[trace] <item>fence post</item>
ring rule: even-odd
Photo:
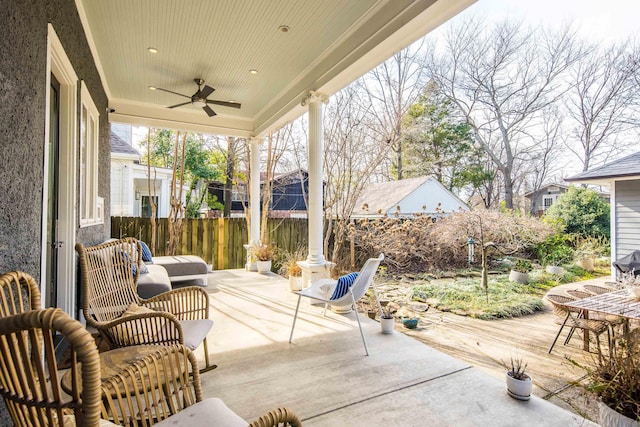
[[[225,235],[224,231],[225,225],[225,220],[222,216],[218,220],[218,252],[217,269],[220,270],[224,269],[224,257],[225,253],[224,249]]]

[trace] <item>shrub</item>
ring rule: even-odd
[[[393,270],[407,272],[418,272],[455,269],[467,266],[469,237],[473,237],[476,243],[475,250],[476,259],[479,263],[481,248],[481,238],[480,223],[485,243],[493,242],[496,248],[495,252],[503,254],[523,253],[542,241],[553,232],[552,227],[534,218],[520,216],[510,211],[503,212],[480,210],[471,212],[456,212],[435,221],[430,216],[418,215],[411,219],[386,217],[372,220],[366,219],[358,221],[351,231],[355,236],[355,240],[364,252],[374,253],[385,252],[387,265]]]
[[[604,236],[608,239],[610,235],[610,208],[608,202],[602,199],[596,191],[587,188],[571,186],[567,192],[558,197],[556,201],[545,213],[545,220],[552,222],[557,222],[563,226],[565,232],[571,234],[577,234],[584,237],[591,236],[593,237]]]
[[[550,236],[542,242],[537,245],[534,250],[541,262],[546,265],[550,265],[559,266],[571,262],[574,257],[574,251],[571,245],[572,241],[571,237],[563,233],[557,233]]]

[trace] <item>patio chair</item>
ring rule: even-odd
[[[590,292],[595,295],[611,292],[615,290],[614,288],[608,286],[602,285],[584,284],[583,288],[589,292]]]
[[[15,426],[68,426],[73,425],[91,427],[115,425],[100,419],[101,400],[99,354],[93,337],[81,324],[56,307],[40,310],[35,310],[0,318],[0,393]],[[56,361],[54,340],[57,333],[65,337],[70,344],[72,369],[79,374],[72,376],[73,389],[70,394],[64,393],[60,383]]]
[[[193,353],[182,345],[175,345],[166,347],[159,347],[157,351],[133,363],[122,372],[102,382],[103,397],[102,417],[124,426],[148,426],[153,424],[158,427],[169,426],[210,427],[220,426],[229,427],[244,427],[248,426],[259,427],[286,425],[297,427],[301,426],[301,422],[291,410],[284,408],[275,409],[249,424],[232,411],[219,398],[202,398],[201,380]],[[159,385],[153,388],[145,387],[145,382]],[[185,367],[191,366],[191,376]]]
[[[355,314],[364,346],[366,355],[369,355],[367,344],[362,328],[361,323],[356,304],[359,299],[363,297],[373,282],[374,277],[380,263],[384,258],[384,254],[381,253],[378,258],[371,258],[366,261],[356,278],[343,295],[337,297],[334,292],[338,285],[337,281],[329,279],[322,279],[313,284],[308,288],[295,292],[298,296],[298,300],[295,312],[289,340],[291,344],[300,304],[302,297],[310,298],[324,302],[325,306],[325,315],[328,304],[340,306],[346,303],[350,303]]]
[[[41,308],[41,295],[38,285],[32,276],[26,273],[19,271],[15,271],[0,275],[0,317],[10,316],[32,310]]]
[[[587,319],[579,317],[581,310],[577,310],[567,306],[566,303],[575,300],[575,298],[563,295],[547,294],[546,298],[552,303],[554,314],[559,317],[555,321],[560,327],[548,351],[550,355],[564,327],[569,327],[570,331],[563,345],[567,345],[572,336],[572,332],[576,329],[581,329],[586,333],[594,333],[599,352],[601,354],[600,340],[599,335],[606,331],[608,338],[608,343],[611,343],[608,323],[604,321]]]
[[[199,287],[185,287],[165,292],[148,299],[141,299],[136,291],[136,277],[141,267],[141,246],[135,238],[125,238],[91,247],[86,247],[78,243],[76,249],[79,255],[82,283],[82,310],[88,326],[93,327],[104,337],[112,348],[144,344],[156,344],[160,345],[183,344],[193,351],[202,343],[206,360],[203,372],[213,369],[217,366],[210,364],[206,337],[214,323],[209,318],[209,297],[206,291]]]

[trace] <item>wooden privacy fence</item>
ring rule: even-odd
[[[183,219],[181,239],[175,255],[196,255],[202,258],[215,269],[228,269],[244,267],[246,252],[243,246],[248,242],[247,224],[245,218],[200,218],[196,219]],[[292,252],[300,245],[306,246],[308,241],[308,223],[306,219],[289,219],[269,219],[267,226],[269,242],[275,245],[282,250]],[[151,218],[123,217],[111,217],[111,236],[116,238],[129,237],[134,237],[151,245]],[[158,218],[157,225],[155,256],[166,255],[166,243],[168,239],[168,218]]]

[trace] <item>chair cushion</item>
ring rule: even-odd
[[[339,277],[336,286],[333,293],[329,299],[333,301],[343,297],[348,291],[351,286],[352,286],[358,275],[359,274],[355,272]]]
[[[156,424],[155,427],[173,427],[178,426],[201,427],[247,427],[248,423],[237,415],[230,409],[219,398],[208,398],[188,407],[174,415]]]
[[[142,253],[141,256],[143,261],[146,262],[153,262],[152,254],[150,250],[150,249],[146,243],[140,240],[137,241],[140,243]]]
[[[161,293],[172,290],[172,286],[169,277],[165,268],[159,265],[150,264],[148,265],[145,264],[148,270],[149,274],[141,274],[138,279],[137,292],[140,297],[144,299],[150,298]]]
[[[136,344],[145,343],[153,340],[154,337],[149,334],[153,334],[153,330],[148,330],[150,329],[141,325],[148,319],[142,319],[140,325],[138,322],[132,323],[127,325],[128,331],[121,331],[121,338],[125,343]],[[126,317],[134,315],[150,313],[155,313],[155,311],[146,307],[137,305],[136,303],[131,303],[124,312],[121,317]],[[165,319],[164,318],[160,320],[160,326],[164,326]],[[153,318],[152,322],[157,322],[157,320]]]
[[[183,328],[184,340],[184,345],[191,350],[195,350],[203,341],[212,327],[214,322],[209,319],[197,319],[193,320],[185,320],[179,321]]]

